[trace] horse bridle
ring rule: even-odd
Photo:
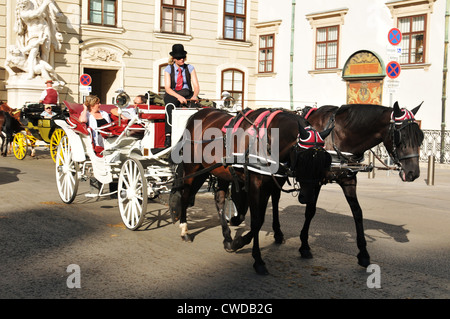
[[[400,157],[398,155],[397,149],[401,142],[401,131],[410,125],[417,124],[413,116],[412,118],[408,118],[401,121],[391,120],[389,128],[389,135],[391,136],[393,148],[391,152],[391,155],[395,164],[401,167],[400,161],[402,160],[419,157],[420,155],[416,153],[411,154]]]

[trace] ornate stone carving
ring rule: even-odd
[[[92,62],[99,63],[120,63],[120,61],[116,52],[114,52],[102,47],[93,47],[95,48],[90,48],[84,51],[82,56],[83,60],[89,60],[92,64]]]
[[[19,73],[25,73],[26,79],[32,79],[38,75],[40,75],[46,79],[51,79],[56,80],[56,74],[53,68],[49,63],[50,53],[52,50],[61,50],[62,34],[58,31],[56,17],[61,14],[57,8],[53,0],[17,0],[15,16],[15,25],[14,29],[17,34],[17,45],[9,46],[5,63],[5,67],[11,75],[15,75]]]

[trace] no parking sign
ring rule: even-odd
[[[397,78],[400,74],[401,70],[400,64],[399,63],[395,61],[390,61],[392,62],[389,62],[386,68],[386,72],[389,78],[393,79]]]
[[[402,40],[402,34],[400,30],[396,28],[393,28],[389,31],[388,36],[388,40],[390,44],[395,46],[399,44]]]
[[[82,74],[80,77],[80,84],[84,86],[89,86],[91,84],[92,80],[91,76],[87,74]]]

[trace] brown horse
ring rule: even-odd
[[[20,122],[20,118],[21,114],[20,110],[9,107],[5,101],[0,104],[0,132],[2,139],[2,143],[0,149],[1,155],[6,156],[8,152],[8,146],[10,146],[9,154],[11,152],[12,146],[12,142],[14,133],[20,132],[22,130],[22,126]],[[3,147],[5,149],[3,152]]]
[[[358,165],[363,158],[366,151],[383,142],[383,144],[399,169],[400,178],[405,182],[412,182],[420,176],[419,161],[419,148],[425,136],[413,118],[422,104],[410,111],[400,108],[396,101],[393,108],[376,105],[345,105],[340,107],[332,106],[323,106],[315,110],[305,109],[303,114],[316,130],[323,130],[333,124],[334,128],[325,141],[325,148],[334,154],[334,162],[341,165],[332,168],[327,174],[325,183],[337,182],[341,187],[354,217],[356,229],[358,253],[358,264],[364,267],[370,266],[370,257],[367,251],[363,223],[363,214],[357,198],[356,192]],[[300,202],[306,204],[305,221],[300,234],[301,244],[299,250],[303,258],[312,258],[311,250],[308,241],[310,224],[316,212],[316,204],[320,190],[320,186],[313,201],[303,199],[303,189],[299,198]],[[278,217],[278,205],[281,193],[276,189],[272,194],[273,216],[273,229],[276,242],[281,243],[283,238]],[[247,209],[238,207],[239,218],[234,220],[242,221]]]
[[[320,145],[330,130],[318,133],[311,129],[306,131],[307,123],[303,118],[292,112],[284,110],[264,109],[246,111],[235,117],[224,111],[215,109],[204,109],[194,114],[188,121],[184,137],[172,153],[172,161],[179,163],[176,175],[176,181],[183,180],[182,182],[174,184],[169,205],[176,219],[180,218],[180,227],[182,227],[182,239],[191,240],[187,232],[186,217],[187,209],[199,189],[210,174],[218,178],[218,187],[215,194],[216,205],[221,222],[225,250],[234,251],[253,241],[252,255],[255,261],[253,266],[258,274],[268,274],[259,247],[259,232],[263,223],[269,196],[287,179],[287,175],[292,175],[306,189],[311,189],[311,195],[322,181],[331,164],[331,157]],[[224,212],[224,205],[229,183],[237,184],[241,192],[249,195],[242,197],[244,207],[250,207],[251,221],[250,231],[243,236],[238,236],[233,240]]]
[[[8,150],[9,145],[12,143],[14,134],[19,132],[23,129],[21,123],[8,113],[4,111],[0,111],[0,132],[2,139],[2,143],[0,149],[1,155],[5,157],[7,156]]]

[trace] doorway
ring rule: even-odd
[[[112,70],[89,68],[84,68],[83,73],[90,75],[92,79],[91,86],[92,89],[91,94],[98,96],[101,104],[111,104],[114,97],[115,87],[114,89],[114,84],[116,80],[117,76],[117,70]]]

